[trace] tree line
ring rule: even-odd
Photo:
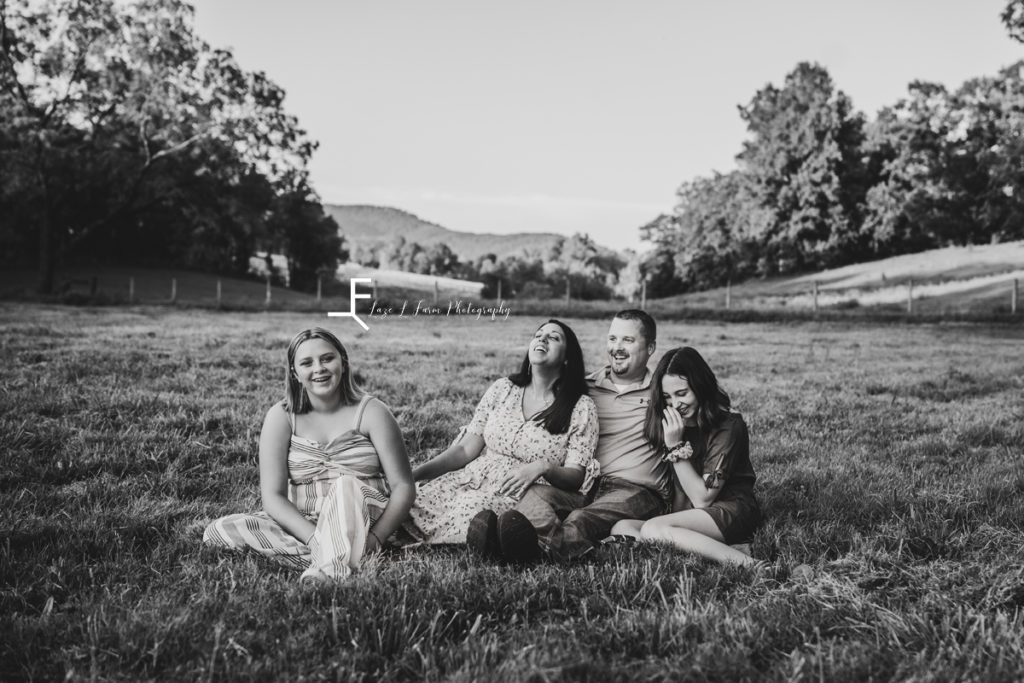
[[[74,263],[125,263],[184,267],[244,276],[251,257],[258,250],[287,254],[292,287],[311,287],[319,270],[334,270],[343,251],[336,223],[326,215],[308,180],[307,164],[316,145],[283,108],[285,92],[261,73],[242,70],[229,51],[211,48],[193,30],[193,8],[179,0],[140,0],[128,3],[111,0],[0,0],[0,259],[5,266],[37,263],[41,292],[54,291],[57,267]]]
[[[801,273],[941,247],[1024,239],[1024,64],[1024,60],[990,76],[971,79],[955,90],[921,80],[909,84],[907,97],[881,110],[872,121],[855,109],[849,97],[835,86],[827,70],[818,64],[799,63],[780,87],[769,84],[738,110],[749,131],[733,170],[684,182],[678,190],[676,208],[640,227],[641,237],[654,248],[644,253],[605,255],[585,236],[577,235],[545,254],[482,257],[474,263],[458,263],[443,244],[427,249],[415,244],[396,244],[387,260],[394,267],[413,271],[442,273],[484,281],[491,296],[501,281],[505,295],[558,296],[567,290],[580,298],[636,297],[644,286],[649,297],[666,296],[752,278]],[[1024,43],[1024,0],[1009,0],[1001,18],[1011,38]]]
[[[38,264],[40,291],[53,292],[58,267],[76,262],[176,266],[245,276],[254,252],[286,254],[291,287],[306,289],[348,257],[336,223],[325,212],[309,182],[307,164],[317,145],[283,107],[285,92],[261,73],[242,70],[229,51],[212,48],[193,31],[193,9],[181,0],[0,0],[0,266]],[[675,209],[639,228],[652,251],[622,256],[578,233],[541,253],[484,256],[464,263],[445,245],[424,246],[401,239],[371,253],[352,255],[365,264],[483,281],[488,295],[593,298],[636,295],[644,281],[649,296],[662,296],[748,278],[803,272],[936,247],[1024,239],[1024,66],[1022,61],[993,76],[973,79],[952,91],[937,83],[911,82],[907,96],[868,121],[819,64],[800,63],[779,87],[769,84],[738,110],[749,132],[733,171],[683,182]],[[1008,0],[1001,18],[1011,37],[1024,43],[1024,0]]]
[[[617,293],[618,274],[626,262],[619,253],[596,244],[589,235],[578,233],[570,237],[558,238],[550,247],[527,250],[521,253],[501,255],[489,252],[474,259],[463,260],[445,243],[423,245],[400,236],[382,244],[358,246],[349,250],[352,260],[365,266],[478,281],[484,283],[483,296],[490,298],[549,298],[563,296],[567,290],[573,298],[587,300],[608,299]]]
[[[677,208],[641,227],[642,236],[655,250],[632,263],[633,277],[646,278],[654,296],[717,286],[744,279],[811,271],[940,247],[1024,239],[1024,60],[1000,71],[996,76],[973,78],[951,92],[941,84],[918,81],[909,84],[907,97],[881,110],[871,122],[854,109],[849,97],[835,87],[825,67],[800,62],[779,88],[769,84],[738,110],[749,131],[733,171],[687,181],[679,188]],[[1024,0],[1010,0],[1001,18],[1012,38],[1024,42]]]

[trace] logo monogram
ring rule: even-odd
[[[351,310],[348,312],[327,312],[328,317],[352,317],[366,332],[370,328],[357,316],[357,299],[369,299],[372,295],[357,293],[357,283],[372,283],[372,278],[350,278],[350,304]]]

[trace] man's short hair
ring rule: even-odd
[[[657,331],[654,319],[644,311],[639,309],[627,309],[617,312],[614,318],[634,321],[638,323],[647,344],[655,344]]]

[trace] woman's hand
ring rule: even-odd
[[[366,540],[364,546],[364,554],[367,555],[380,551],[382,547],[380,542],[377,537],[375,532],[371,529],[367,534]]]
[[[534,462],[514,470],[503,478],[498,487],[499,493],[509,496],[518,500],[528,487],[548,471],[549,465],[543,462]]]
[[[681,443],[685,426],[684,420],[677,410],[671,407],[667,407],[664,414],[664,418],[662,424],[665,445],[667,449],[671,449]]]

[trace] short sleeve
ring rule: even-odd
[[[466,432],[483,437],[485,428],[489,417],[500,403],[507,395],[512,384],[506,377],[494,382],[487,390],[476,407],[472,420],[466,428]]]
[[[736,462],[742,458],[749,457],[749,438],[747,428],[742,418],[738,415],[733,415],[721,427],[711,434],[708,444],[707,453],[704,460],[702,477],[708,489],[717,489],[722,487],[729,477]]]
[[[598,437],[598,423],[596,407],[592,399],[584,395],[579,398],[572,414],[568,432],[567,449],[564,461],[564,466],[575,466],[587,469],[595,454]]]

